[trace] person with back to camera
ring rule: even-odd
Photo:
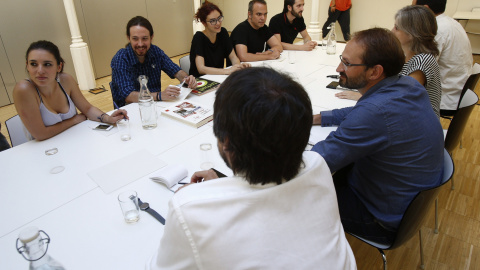
[[[52,137],[75,125],[88,119],[105,123],[114,124],[119,120],[125,117],[128,118],[126,110],[116,110],[110,115],[103,112],[89,103],[82,94],[75,79],[70,75],[62,71],[65,63],[60,54],[58,47],[50,41],[41,41],[33,42],[29,47],[26,53],[26,69],[29,75],[29,79],[23,80],[17,83],[14,88],[13,93],[15,107],[24,125],[33,138],[40,140],[44,140]],[[81,113],[77,115],[77,108]]]
[[[308,95],[301,85],[288,76],[267,68],[255,67],[234,72],[223,82],[217,91],[214,106],[213,131],[217,139],[218,150],[225,163],[232,169],[234,176],[221,178],[212,170],[194,172],[191,183],[175,193],[169,203],[169,211],[160,247],[148,264],[149,269],[318,269],[341,270],[356,269],[355,258],[345,236],[340,220],[331,173],[322,157],[317,153],[305,150],[309,138],[312,120],[312,107]]]
[[[234,51],[227,30],[221,26],[224,18],[221,10],[215,4],[205,1],[195,15],[195,19],[204,25],[205,30],[196,32],[193,38],[190,53],[190,69],[189,74],[198,77],[205,74],[210,74],[227,75],[237,70],[251,66],[247,63],[241,63]],[[225,60],[233,65],[230,68],[224,69]]]
[[[411,5],[423,5],[431,10],[435,15],[438,28],[435,38],[439,51],[439,55],[437,59],[440,70],[442,93],[440,108],[440,114],[443,116],[453,116],[456,110],[460,100],[460,96],[464,86],[471,73],[472,65],[473,61],[471,44],[469,39],[465,30],[459,22],[448,16],[444,13],[446,8],[446,0],[413,0]]]
[[[425,87],[429,97],[431,106],[437,116],[441,116],[440,115],[441,85],[439,67],[435,57],[439,53],[435,39],[437,28],[435,17],[433,13],[425,7],[421,6],[406,6],[397,12],[395,16],[395,24],[392,31],[399,40],[405,55],[405,63],[400,73],[401,75],[408,76],[415,78],[419,83]],[[361,96],[358,92],[344,91],[336,94],[337,97],[358,100]]]

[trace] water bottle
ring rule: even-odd
[[[330,30],[328,35],[327,46],[327,54],[332,55],[336,54],[336,41],[335,26],[335,22],[331,23],[329,28]]]
[[[65,268],[57,261],[47,254],[48,249],[48,245],[50,242],[50,238],[44,231],[40,230],[36,227],[28,227],[21,231],[17,240],[17,245],[16,243],[17,250],[26,260],[30,262],[29,270],[65,270]],[[19,243],[20,241],[23,245],[19,247]],[[46,238],[42,238],[42,232]]]
[[[147,86],[148,78],[144,75],[140,75],[138,79],[141,85],[140,89],[138,102],[140,111],[142,126],[145,129],[153,129],[157,127],[157,118],[156,107],[153,98],[150,93]]]

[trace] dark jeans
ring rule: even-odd
[[[347,178],[351,171],[353,164],[351,164],[335,173],[333,176],[338,202],[341,221],[345,231],[369,240],[385,244],[392,244],[397,231],[392,231],[383,227],[361,202],[347,183]]]
[[[330,7],[328,7],[328,17],[322,29],[322,34],[324,39],[327,35],[329,30],[327,28],[332,22],[336,22],[338,20],[339,24],[340,24],[343,35],[345,41],[348,41],[350,38],[350,9],[343,11],[336,10],[332,13],[330,9]]]

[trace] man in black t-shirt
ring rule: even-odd
[[[283,50],[282,46],[279,40],[273,36],[268,27],[265,23],[267,18],[267,3],[263,0],[253,0],[249,2],[248,13],[248,19],[236,26],[231,35],[232,43],[239,59],[243,62],[251,62],[256,61],[271,60],[279,58],[280,54]]]
[[[270,21],[270,29],[276,38],[281,41],[283,49],[288,50],[297,50],[310,51],[314,49],[317,45],[316,41],[312,41],[306,29],[306,26],[302,15],[304,8],[304,0],[284,0],[284,8],[283,12],[274,16]],[[299,32],[303,39],[304,45],[293,45],[293,43]]]

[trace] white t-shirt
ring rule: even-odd
[[[436,18],[438,28],[436,38],[440,54],[437,60],[439,65],[440,71],[442,90],[442,95],[440,109],[447,110],[456,110],[457,108],[460,95],[466,81],[471,73],[471,69],[473,62],[471,45],[467,35],[464,29],[458,22],[444,14],[440,14]]]
[[[175,194],[169,203],[170,207],[163,237],[159,249],[148,263],[147,269],[327,269],[356,269],[355,259],[344,232],[340,219],[336,196],[331,173],[325,161],[318,153],[308,151],[303,154],[305,166],[295,178],[283,184],[251,185],[242,177],[228,177],[190,185]]]

